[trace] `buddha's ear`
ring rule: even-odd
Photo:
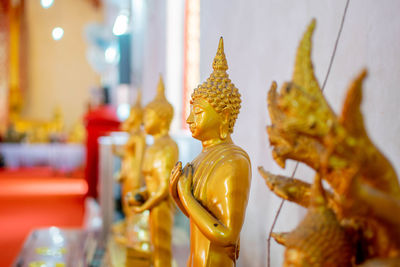
[[[229,118],[231,110],[229,107],[226,107],[222,110],[221,115],[223,123],[227,123],[228,125],[229,121]]]
[[[230,108],[227,107],[223,109],[221,113],[222,123],[220,126],[220,138],[223,140],[225,140],[227,137],[229,133],[229,124]]]

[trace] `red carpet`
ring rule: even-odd
[[[19,252],[23,243],[29,232],[36,228],[40,228],[52,226],[77,228],[82,226],[84,210],[84,199],[87,192],[87,185],[84,179],[56,177],[52,177],[42,168],[36,170],[15,172],[11,173],[7,171],[0,171],[0,266],[10,266]]]

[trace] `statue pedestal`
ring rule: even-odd
[[[127,247],[126,248],[126,255],[125,260],[126,258],[126,262],[125,266],[127,267],[129,266],[136,267],[150,267],[151,265],[151,255],[149,251],[143,251],[135,248]]]
[[[150,267],[152,261],[149,243],[143,243],[141,249],[139,245],[130,247],[125,244],[126,240],[117,233],[110,233],[110,237],[108,239],[105,258],[106,266],[115,267]],[[190,249],[187,229],[180,226],[174,228],[174,235],[173,252],[172,267],[186,266],[187,258]],[[178,216],[177,220],[181,220],[183,219],[182,215]]]
[[[151,267],[151,253],[149,249],[149,244],[146,242],[132,246],[126,245],[126,239],[122,236],[117,233],[112,233],[108,241],[107,246],[107,259],[109,266],[114,267]]]

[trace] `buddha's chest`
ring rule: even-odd
[[[152,146],[147,149],[144,156],[143,160],[142,169],[142,173],[144,177],[146,185],[150,192],[151,191],[156,191],[158,187],[160,182],[157,173],[161,173],[157,169],[162,167],[161,160],[159,155],[160,151],[157,146]]]
[[[220,201],[220,196],[222,192],[223,195],[224,188],[221,188],[218,178],[214,175],[213,168],[214,166],[208,166],[209,168],[205,165],[211,164],[211,162],[207,162],[209,163],[201,166],[203,167],[196,170],[196,167],[194,166],[195,170],[193,178],[192,189],[193,195],[198,202],[204,207],[208,210],[212,212],[216,217],[220,212],[221,205]]]
[[[160,157],[160,149],[157,145],[153,145],[146,149],[143,160],[142,171],[144,175],[151,174],[152,170],[157,167],[157,162],[159,161]]]

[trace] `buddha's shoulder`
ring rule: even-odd
[[[240,186],[244,186],[243,189],[245,189],[245,185],[248,185],[251,178],[251,163],[248,154],[241,148],[237,146],[233,145],[228,149],[226,149],[215,158],[210,163],[213,167],[209,170],[212,170],[209,175],[209,184],[211,188],[215,186],[216,187],[222,186],[228,184],[234,184]]]
[[[144,140],[146,139],[146,135],[145,132],[141,131],[139,132],[134,135],[136,139]]]
[[[250,162],[249,156],[248,155],[245,150],[244,150],[240,147],[234,144],[228,144],[218,148],[217,154],[225,161],[245,161]]]
[[[178,147],[176,142],[169,136],[165,136],[167,137],[162,138],[162,140],[160,140],[160,145],[163,146],[170,148],[176,148]]]
[[[128,142],[135,143],[141,142],[145,142],[145,135],[143,133],[139,132],[139,133],[132,134],[130,137]]]
[[[163,138],[156,141],[152,146],[153,150],[157,151],[161,153],[164,153],[169,151],[174,152],[178,151],[178,147],[176,143],[173,139],[168,136]]]
[[[212,155],[207,155],[204,157],[202,157],[203,162],[197,165],[209,166],[206,168],[212,168],[212,173],[219,175],[218,173],[222,172],[227,174],[227,172],[235,173],[239,171],[240,172],[251,169],[251,165],[249,157],[247,153],[241,148],[233,144],[228,144],[213,148],[212,151],[208,152]]]

